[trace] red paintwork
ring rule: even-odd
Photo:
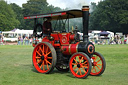
[[[69,45],[69,39],[70,33],[60,33],[59,36],[61,45]]]
[[[66,55],[71,55],[79,51],[77,51],[77,47],[79,43],[79,42],[75,44],[72,44],[61,46],[62,53]]]
[[[57,13],[45,14],[36,15],[30,16],[25,16],[24,19],[32,19],[39,18],[50,17],[55,16],[66,15],[66,12],[61,12],[63,13]]]
[[[42,42],[48,42],[52,44],[53,46],[53,47],[57,48],[57,47],[61,48],[62,53],[66,55],[70,55],[76,53],[77,51],[77,46],[79,42],[78,42],[74,44],[70,44],[70,41],[73,41],[75,35],[70,33],[52,33],[51,35],[54,39],[55,40],[51,41],[47,38],[49,37],[44,37],[42,40]],[[55,43],[55,41],[60,41],[60,43]]]
[[[75,38],[75,34],[71,34],[70,36],[70,40],[72,40],[72,42]]]
[[[63,54],[68,55],[70,55],[69,50],[69,45],[63,45],[65,46],[61,46],[61,50]]]
[[[102,66],[98,68],[100,68],[100,70],[97,69],[96,72],[90,72],[90,74],[95,76],[96,75],[100,74],[103,69],[103,61],[101,57],[98,53],[94,52],[93,56],[95,55],[96,56],[100,58],[100,62],[102,62]],[[93,62],[93,67],[91,68],[97,67],[97,62]],[[93,60],[95,60],[95,58],[96,57],[92,57]]]
[[[69,63],[69,67],[71,72],[75,77],[82,78],[87,75],[89,69],[89,62],[87,58],[82,54],[78,53],[79,54],[74,54],[71,58]],[[77,71],[73,70],[75,66],[72,65],[73,62],[74,64],[73,60],[74,62],[74,58],[75,60],[77,56],[79,56],[83,57],[84,60],[87,61],[87,66],[88,68],[87,68],[85,73],[81,75],[76,73],[76,72]],[[80,68],[82,64],[83,65],[82,63],[78,63],[80,64]],[[77,68],[78,68],[78,67],[77,66]]]
[[[89,45],[88,47],[88,51],[91,55],[94,51],[94,46],[93,45]],[[92,47],[92,51],[89,50],[90,47]]]
[[[46,45],[48,47],[46,44],[40,43],[41,44],[37,44],[33,52],[33,59],[32,57],[33,61],[33,64],[36,70],[41,73],[45,73],[49,71],[51,69],[47,69],[43,70],[38,66],[36,56],[37,58],[37,54],[36,53],[38,52],[36,52],[38,48],[42,45]],[[44,60],[44,65],[46,65],[46,62]],[[48,59],[46,58],[45,58],[46,60]],[[47,56],[46,55],[46,57],[47,57]],[[51,61],[51,63],[52,63],[52,62]]]

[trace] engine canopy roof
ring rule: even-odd
[[[72,10],[64,11],[51,13],[42,14],[32,15],[28,16],[24,16],[24,19],[30,19],[43,18],[51,17],[53,21],[54,20],[57,20],[59,16],[61,19],[65,19],[70,18],[68,19],[73,18],[77,18],[82,17],[82,11],[77,9]]]

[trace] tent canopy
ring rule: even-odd
[[[106,35],[111,34],[105,31],[103,31],[99,33],[101,37],[102,36],[108,36]]]

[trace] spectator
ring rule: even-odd
[[[124,44],[126,44],[127,40],[127,36],[125,34],[124,36]]]
[[[22,46],[23,44],[23,38],[21,36],[20,40]]]
[[[18,40],[18,45],[20,45],[20,39],[21,37],[19,35]]]
[[[25,45],[28,45],[29,41],[28,37],[27,36],[23,39],[25,40]]]
[[[30,45],[32,44],[32,38],[29,39]]]
[[[114,40],[115,44],[118,44],[117,39],[117,35],[115,35]]]
[[[0,45],[3,45],[3,37],[1,33],[0,36]]]
[[[120,38],[119,34],[118,36],[117,34],[117,44],[120,44],[121,43]]]
[[[126,39],[127,39],[126,42],[127,45],[128,43],[128,33]]]

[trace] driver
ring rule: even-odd
[[[50,17],[45,18],[48,20],[44,21],[43,26],[43,36],[47,36],[51,34],[52,30],[52,26],[51,22],[52,18]]]

